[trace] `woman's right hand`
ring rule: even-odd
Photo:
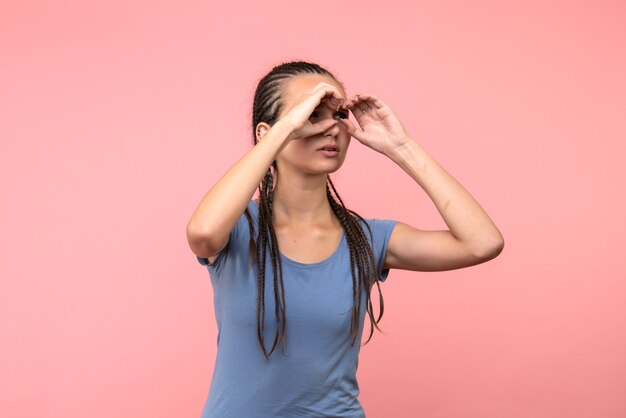
[[[320,103],[325,102],[333,109],[340,108],[344,100],[339,90],[334,86],[324,82],[320,82],[309,91],[301,95],[299,101],[284,112],[284,115],[278,120],[289,125],[291,131],[287,139],[288,141],[301,138],[312,136],[323,132],[339,122],[335,119],[325,119],[315,123],[310,122],[310,116]]]

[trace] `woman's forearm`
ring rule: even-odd
[[[503,237],[498,229],[478,203],[462,186],[415,141],[410,139],[406,144],[398,147],[386,155],[395,162],[420,185],[432,200],[454,237],[464,243],[476,254],[480,255],[500,250],[504,244]]]
[[[247,206],[271,164],[286,143],[286,139],[291,131],[278,120],[258,143],[232,166],[214,185],[206,194],[192,215],[187,226],[187,235],[190,246],[194,252],[215,253],[226,244],[230,232]]]

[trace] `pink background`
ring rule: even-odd
[[[496,223],[507,241],[503,253],[491,262],[463,270],[432,273],[393,270],[383,288],[386,309],[381,332],[362,348],[358,373],[362,402],[369,418],[396,417],[459,418],[626,417],[625,166],[626,145],[626,5],[618,1],[433,2],[429,1],[343,2],[216,2],[73,2],[8,1],[0,3],[0,185],[1,189],[0,408],[1,417],[199,417],[208,390],[217,345],[209,273],[197,263],[186,242],[185,225],[202,196],[251,145],[250,108],[256,81],[275,64],[294,59],[311,60],[329,68],[352,93],[373,92],[392,107],[415,139],[471,192]],[[424,229],[443,229],[446,225],[425,192],[391,161],[353,140],[348,158],[334,179],[347,205],[367,217],[394,218]]]

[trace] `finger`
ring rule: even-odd
[[[320,101],[324,100],[332,103],[331,107],[335,108],[342,103],[345,99],[336,87],[327,83],[322,82],[317,85],[314,89],[318,90],[321,95]]]
[[[331,109],[336,110],[343,106],[344,102],[345,102],[345,98],[341,96],[340,92],[333,88],[331,91],[327,91],[325,95],[321,100],[324,101],[328,104]]]
[[[356,138],[360,141],[364,140],[364,135],[362,130],[356,128],[354,124],[348,119],[340,119],[341,123],[343,123],[346,127],[350,135]]]
[[[346,99],[336,87],[327,83],[321,83],[317,85],[324,90],[324,94],[320,100],[326,102],[331,109],[336,110],[342,106]]]
[[[355,105],[359,100],[358,95],[355,95],[351,97],[346,101],[345,106],[351,108],[355,106]]]
[[[352,135],[356,129],[355,125],[348,119],[340,119],[340,122],[346,127],[349,134]]]
[[[383,108],[386,105],[378,97],[371,94],[364,93],[360,93],[355,96],[348,101],[352,106],[357,106],[361,107],[365,110],[370,110],[367,107],[379,109]]]
[[[357,120],[359,120],[365,113],[365,111],[360,107],[359,103],[355,103],[353,102],[348,108],[354,115]]]
[[[375,96],[372,94],[365,94],[364,97],[368,102],[372,106],[377,109],[381,109],[386,106],[385,102],[384,102],[377,97],[379,96]]]
[[[298,132],[300,138],[303,138],[315,135],[324,132],[332,127],[337,123],[337,119],[325,119],[321,121],[314,123],[309,123],[301,128]]]
[[[347,108],[353,111],[357,117],[366,112],[370,109],[368,109],[367,101],[361,100],[363,99],[359,96],[361,95],[356,95],[355,97],[351,98],[347,104]]]

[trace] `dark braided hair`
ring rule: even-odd
[[[267,360],[275,348],[280,335],[282,351],[285,352],[286,330],[285,301],[282,268],[278,244],[272,221],[272,206],[274,175],[278,170],[277,162],[273,161],[259,187],[259,230],[255,241],[253,220],[247,208],[244,213],[247,219],[250,230],[250,259],[255,260],[258,269],[257,318],[258,341]],[[375,327],[380,330],[378,324],[384,312],[384,304],[378,280],[374,254],[364,232],[357,219],[363,221],[372,237],[371,229],[365,220],[357,213],[345,207],[329,176],[327,176],[327,196],[330,206],[343,227],[349,248],[353,290],[353,298],[352,319],[350,329],[352,339],[351,346],[355,343],[358,334],[361,309],[361,295],[364,287],[366,292],[366,310],[369,315],[371,328],[369,337],[366,343],[371,339]],[[336,78],[327,70],[316,64],[300,61],[293,61],[276,66],[260,80],[255,91],[252,114],[253,145],[259,142],[254,131],[261,121],[273,126],[284,107],[281,95],[281,87],[284,80],[302,74],[318,74]],[[266,250],[270,248],[271,262],[274,278],[275,315],[278,324],[272,346],[268,354],[264,340]],[[370,297],[373,282],[378,286],[380,312],[378,318],[374,321],[373,308]]]

